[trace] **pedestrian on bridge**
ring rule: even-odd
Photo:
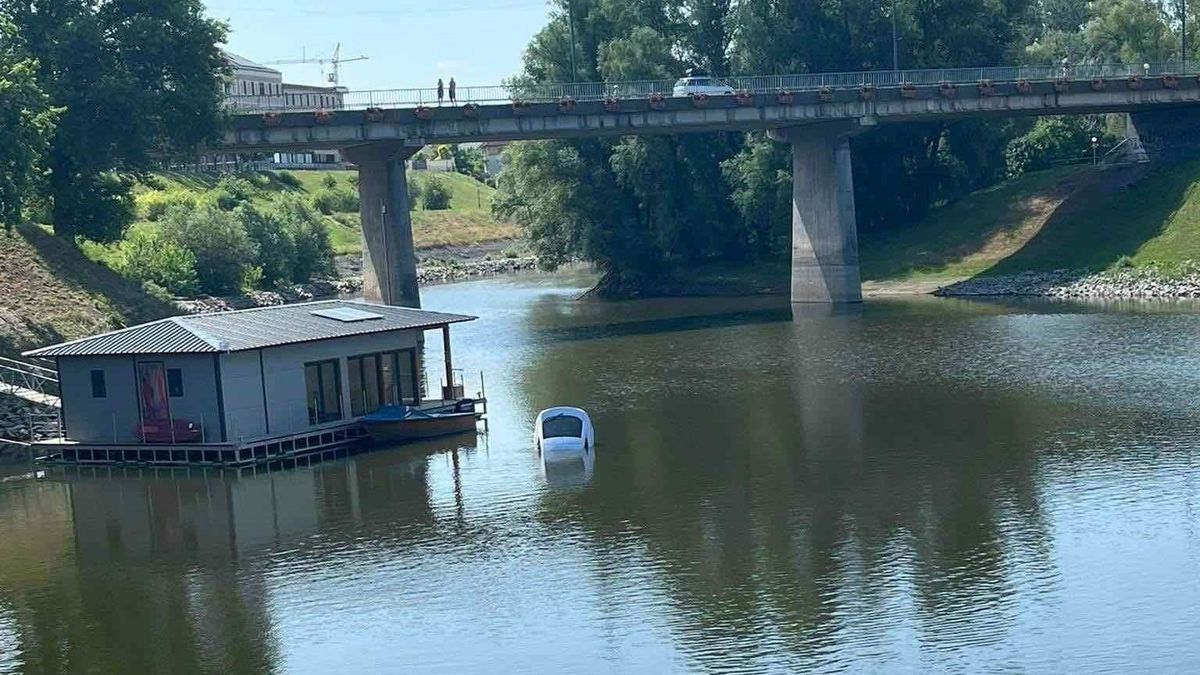
[[[456,84],[455,79],[451,76],[449,83],[449,97],[452,104],[456,104]]]
[[[437,83],[437,93],[438,105],[441,106],[444,96],[444,84],[442,78],[439,77]],[[451,90],[451,96],[453,99],[453,84]]]

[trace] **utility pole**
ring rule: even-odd
[[[891,11],[892,35],[892,45],[893,67],[893,71],[898,72],[898,51],[897,14],[897,7],[896,0],[892,0]]]
[[[573,4],[572,0],[567,0],[568,18],[570,37],[570,54],[571,82],[573,83],[578,81],[576,66],[575,41],[576,43],[573,15]]]

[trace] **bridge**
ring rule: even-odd
[[[429,144],[766,129],[772,139],[791,144],[793,160],[793,243],[791,297],[793,302],[857,302],[861,295],[849,138],[880,124],[996,116],[1131,113],[1132,129],[1148,152],[1166,152],[1176,144],[1191,143],[1198,117],[1192,112],[1200,101],[1200,64],[1170,64],[1000,67],[720,78],[733,93],[673,95],[674,81],[600,82],[566,84],[521,84],[458,88],[457,102],[437,101],[435,89],[348,91],[336,109],[305,108],[286,96],[233,97],[229,102],[234,115],[219,149],[232,152],[285,151],[334,147],[359,168],[365,296],[382,303],[420,306],[404,161]]]

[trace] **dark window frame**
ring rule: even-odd
[[[182,370],[179,368],[168,368],[166,373],[168,393],[169,398],[180,398],[184,396],[184,390],[182,376]]]
[[[93,398],[107,398],[106,372],[102,369],[92,369],[90,372],[92,395]]]
[[[343,394],[340,367],[340,359],[329,359],[305,363],[305,396],[310,426],[343,420],[342,401]],[[325,399],[326,387],[324,366],[332,363],[335,394],[335,401],[332,410]],[[315,368],[317,375],[317,395],[316,408],[312,407],[313,402],[307,400],[309,388],[308,377],[308,371],[310,367]]]
[[[353,374],[357,368],[359,385],[366,382],[364,367],[367,359],[375,357],[375,380],[378,390],[377,395],[380,406],[387,405],[388,394],[385,390],[384,377],[384,359],[390,359],[393,379],[396,390],[396,404],[404,405],[419,404],[419,382],[417,370],[416,348],[406,348],[395,350],[358,354],[347,358],[348,375],[353,384]],[[370,413],[358,392],[351,391],[351,416],[356,417]],[[401,359],[407,359],[410,379],[411,397],[406,399],[402,384],[399,379]]]

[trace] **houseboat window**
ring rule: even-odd
[[[184,395],[183,391],[182,374],[181,369],[173,368],[167,370],[168,391],[170,397],[181,397]]]
[[[318,424],[342,419],[340,381],[337,360],[330,360],[305,364],[306,395],[310,424]]]
[[[106,398],[107,393],[106,390],[105,371],[101,370],[91,370],[90,374],[91,378],[92,396],[95,398]]]
[[[382,405],[407,404],[418,404],[415,374],[415,350],[408,349],[377,354],[362,355],[349,358],[348,362],[351,393],[351,415],[358,416],[372,412]]]

